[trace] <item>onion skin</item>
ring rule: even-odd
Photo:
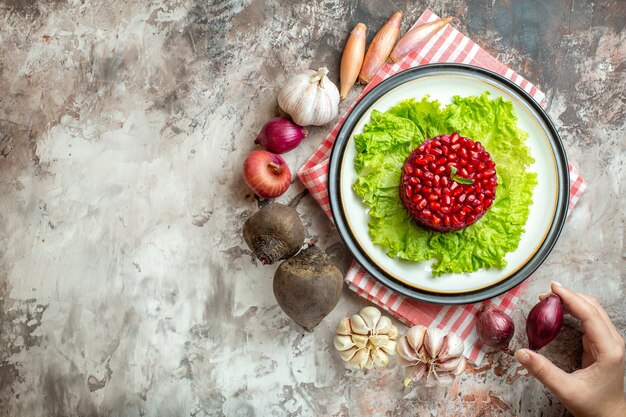
[[[512,354],[509,348],[509,344],[515,332],[515,326],[513,321],[509,315],[489,304],[483,306],[478,314],[478,319],[476,327],[477,334],[485,345],[501,350],[507,353]]]
[[[307,135],[308,131],[287,118],[281,117],[275,117],[264,124],[254,143],[261,145],[269,151],[279,154],[285,153],[297,147]]]
[[[283,194],[288,188],[291,182],[291,173],[288,165],[284,159],[280,156],[264,150],[257,150],[250,153],[244,162],[243,171],[243,176],[246,183],[259,197],[268,199],[277,197]]]
[[[528,315],[526,323],[526,330],[530,349],[536,351],[547,345],[557,337],[561,329],[563,318],[563,306],[560,297],[554,293],[550,295],[535,305]]]

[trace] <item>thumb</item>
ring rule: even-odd
[[[527,349],[520,349],[515,352],[515,358],[528,370],[529,374],[533,376],[548,388],[549,390],[558,395],[563,387],[567,385],[567,380],[568,374],[563,371],[542,355]]]

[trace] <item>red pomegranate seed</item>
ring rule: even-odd
[[[405,207],[416,222],[425,227],[444,232],[463,229],[480,219],[492,204],[496,194],[497,182],[495,164],[480,143],[461,136],[457,132],[450,134],[445,134],[426,141],[411,153],[405,162],[400,182],[400,197]],[[464,178],[472,180],[473,184],[460,184],[454,178]],[[455,168],[457,173],[455,177],[451,177],[451,167]]]

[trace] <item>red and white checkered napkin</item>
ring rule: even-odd
[[[299,177],[326,213],[332,219],[328,195],[328,178],[329,158],[333,144],[341,126],[350,110],[359,99],[376,85],[391,75],[415,66],[430,63],[446,62],[463,63],[483,67],[504,76],[519,85],[543,106],[545,95],[529,82],[518,74],[498,61],[452,26],[448,25],[419,49],[414,51],[402,60],[394,64],[385,64],[382,68],[310,158],[297,173]],[[472,304],[457,306],[444,306],[420,302],[404,297],[381,284],[373,278],[357,263],[353,262],[345,278],[351,289],[384,309],[389,311],[399,319],[409,325],[421,324],[428,326],[436,326],[446,331],[453,331],[465,340],[465,356],[478,365],[483,361],[486,350],[482,348],[475,331],[475,316],[481,304]],[[526,281],[514,288],[490,301],[508,313],[512,311],[530,281]],[[586,183],[573,166],[569,164],[570,180],[570,209],[576,204],[586,187]],[[439,18],[427,9],[415,24],[422,24]]]

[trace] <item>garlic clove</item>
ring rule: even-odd
[[[424,339],[427,330],[426,326],[418,325],[413,327],[408,330],[405,337],[410,345],[416,352],[422,347]]]
[[[379,320],[377,326],[376,324],[375,333],[378,334],[388,334],[392,327],[394,327],[390,318],[386,316],[382,316]]]
[[[426,335],[424,338],[424,346],[426,351],[431,358],[436,358],[438,355],[443,345],[445,333],[441,330],[434,327],[432,327],[427,329]]]
[[[350,319],[348,318],[344,318],[338,323],[336,331],[338,335],[348,335],[348,336],[352,334],[352,332],[350,324]]]
[[[352,347],[347,350],[339,351],[340,356],[341,356],[344,361],[350,361],[354,356],[358,350],[359,349],[355,346]]]
[[[437,362],[435,366],[436,371],[439,372],[452,372],[456,370],[459,366],[459,362],[463,361],[463,357],[456,357],[445,361]]]
[[[385,346],[389,341],[390,340],[388,336],[386,335],[373,335],[369,337],[369,339],[372,344],[373,345],[378,348]]]
[[[363,348],[366,347],[369,339],[367,336],[356,334],[351,335],[351,339],[355,345],[359,348]]]
[[[355,334],[368,335],[371,329],[369,328],[364,320],[360,315],[356,314],[351,317],[350,318],[350,325],[353,333]]]
[[[405,376],[413,381],[415,381],[421,379],[428,369],[428,365],[427,365],[423,363],[419,363],[416,365],[410,366],[405,368]]]
[[[361,369],[365,367],[369,359],[369,349],[363,348],[358,350],[357,350],[354,356],[350,359],[349,363],[357,367],[361,368]]]
[[[388,364],[389,360],[389,356],[381,349],[373,349],[372,352],[372,359],[375,365],[380,366],[385,366]]]
[[[465,372],[466,368],[466,361],[465,357],[461,356],[461,359],[459,363],[457,368],[452,372],[455,375],[459,375]]]
[[[381,313],[376,307],[369,306],[362,309],[359,314],[363,319],[367,326],[370,330],[374,330],[376,327],[381,317]]]
[[[385,346],[379,347],[389,355],[394,356],[396,352],[396,341],[390,340],[384,345]]]
[[[444,360],[462,355],[464,348],[464,344],[461,338],[454,333],[450,332],[445,336],[443,345],[438,355],[438,359]]]
[[[420,360],[414,349],[408,342],[408,337],[402,337],[396,344],[396,349],[398,356],[410,362],[414,362]]]
[[[337,335],[334,339],[334,344],[335,348],[339,351],[344,351],[349,349],[354,346],[355,346],[355,344],[350,336],[344,335]]]
[[[407,359],[403,357],[398,354],[397,358],[396,359],[396,363],[402,367],[406,367],[413,366],[419,363],[422,363],[417,360],[413,360]]]
[[[397,328],[396,327],[392,325],[390,329],[387,331],[387,335],[388,335],[390,339],[395,340],[397,337],[399,333]]]

